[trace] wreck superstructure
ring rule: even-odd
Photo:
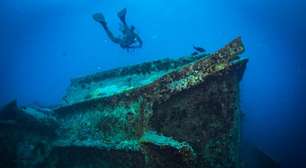
[[[204,54],[176,59],[165,59],[117,69],[101,72],[72,80],[69,86],[61,104],[47,112],[37,108],[23,108],[15,109],[17,114],[22,114],[21,121],[25,118],[31,118],[27,125],[35,124],[35,128],[21,128],[30,134],[22,133],[23,137],[17,143],[18,152],[17,157],[27,159],[16,159],[19,167],[69,167],[152,168],[186,168],[205,167],[209,168],[222,167],[240,167],[239,147],[240,143],[240,129],[239,82],[247,65],[248,59],[238,56],[245,50],[240,38],[237,38],[221,49],[211,54]],[[34,149],[27,149],[34,157],[23,157],[25,151],[24,146],[30,145]],[[43,114],[38,119],[37,114]]]

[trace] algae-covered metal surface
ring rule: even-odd
[[[21,121],[31,117],[32,128],[23,128],[18,131],[22,136],[17,143],[17,149],[16,164],[20,167],[48,167],[129,168],[196,168],[240,167],[240,158],[239,154],[240,134],[239,84],[248,61],[238,56],[245,50],[241,40],[237,38],[221,49],[214,53],[180,58],[175,60],[167,59],[111,70],[73,79],[61,104],[47,112],[40,108],[18,108],[18,113],[22,114]]]
[[[63,104],[72,104],[83,101],[102,97],[106,97],[121,93],[126,91],[144,86],[149,84],[175,69],[192,62],[207,55],[198,55],[200,56],[185,57],[175,60],[166,59],[162,60],[155,61],[127,67],[119,68],[113,70],[105,71],[83,77],[77,78],[71,80],[71,84],[68,88],[66,94],[63,99]]]

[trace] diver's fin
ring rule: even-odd
[[[106,21],[104,15],[101,13],[96,13],[93,15],[93,19],[98,22],[106,24]]]
[[[124,8],[118,12],[117,15],[120,19],[121,21],[125,21],[126,16],[127,12],[127,10],[128,9]]]

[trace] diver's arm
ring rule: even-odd
[[[137,36],[135,37],[138,42],[137,48],[141,48],[143,44],[143,42],[139,35],[135,35]]]
[[[142,48],[142,43],[138,42],[138,44],[129,46],[128,48],[132,49],[141,48]]]

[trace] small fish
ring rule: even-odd
[[[194,49],[198,52],[203,53],[201,52],[206,52],[206,50],[204,48],[196,46],[193,46]]]
[[[195,56],[199,54],[199,53],[195,51],[196,52],[194,52],[190,55]]]

